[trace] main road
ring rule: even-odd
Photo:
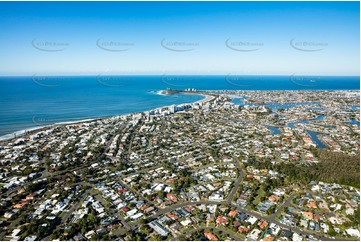
[[[228,196],[227,201],[228,204],[231,204],[234,197],[237,191],[238,190],[241,183],[244,175],[239,163],[236,158],[232,158],[235,160],[235,164],[237,168],[239,175],[238,179],[236,180],[233,188]]]

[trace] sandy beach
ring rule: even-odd
[[[201,100],[195,102],[195,103],[199,103],[201,104],[214,100],[215,98],[214,96],[203,94],[198,94],[204,96],[205,98]]]

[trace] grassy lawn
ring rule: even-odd
[[[257,192],[257,195],[253,202],[253,203],[256,207],[261,201],[261,198],[265,197],[266,193],[266,192],[261,189],[260,188]]]
[[[58,215],[62,218],[68,213],[64,211],[60,213],[62,214]]]
[[[28,236],[28,235],[27,231],[24,231],[20,236],[23,238],[27,236]]]
[[[228,228],[224,226],[220,225],[218,228],[225,230],[226,232],[236,237],[240,238],[244,238],[245,237],[240,234],[236,232],[235,232],[229,228]]]

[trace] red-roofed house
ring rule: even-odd
[[[122,194],[128,191],[125,189],[118,189],[118,191],[116,191],[120,194]]]
[[[27,200],[23,200],[17,204],[16,204],[12,207],[15,208],[21,209],[22,208],[28,204],[29,204],[29,201]]]
[[[168,199],[175,203],[179,201],[178,200],[176,196],[176,195],[168,193],[167,196]]]
[[[274,241],[275,237],[271,236],[273,235],[268,235],[267,237],[263,238],[263,241]]]
[[[307,208],[318,208],[317,204],[314,200],[313,202],[311,202],[305,206],[309,207]]]
[[[131,210],[127,207],[122,207],[124,208],[119,209],[125,213]]]
[[[178,216],[170,213],[168,213],[167,216],[172,219],[174,220],[178,220],[180,218]]]
[[[143,211],[147,209],[148,208],[150,207],[146,205],[144,205],[140,207],[140,210]]]
[[[229,216],[235,218],[233,217],[237,216],[238,212],[237,210],[232,210],[229,212]]]
[[[220,182],[217,183],[214,183],[213,185],[214,187],[218,187],[223,184]]]
[[[271,195],[268,199],[273,202],[276,203],[279,201],[280,197],[275,195]]]
[[[315,214],[313,219],[317,222],[322,218],[322,216],[318,214]]]
[[[260,223],[259,226],[262,230],[263,229],[267,227],[268,226],[268,222],[266,221],[264,221]]]
[[[248,227],[240,226],[239,225],[238,230],[240,233],[248,233],[249,232],[249,228]]]
[[[208,239],[214,241],[218,241],[218,237],[215,235],[209,232],[204,232],[204,234],[207,238]]]
[[[227,225],[229,223],[229,219],[227,217],[223,216],[218,216],[217,220],[216,221],[217,224]]]
[[[305,211],[304,210],[303,215],[306,219],[312,220],[313,218],[313,214],[314,213]]]

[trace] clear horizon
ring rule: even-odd
[[[288,75],[296,74],[314,76],[360,76],[360,41],[359,2],[162,2],[0,2],[0,26],[2,30],[2,37],[0,41],[0,76],[65,75],[96,75],[100,73],[112,75],[126,74],[147,75],[161,75],[165,73],[173,75]]]

